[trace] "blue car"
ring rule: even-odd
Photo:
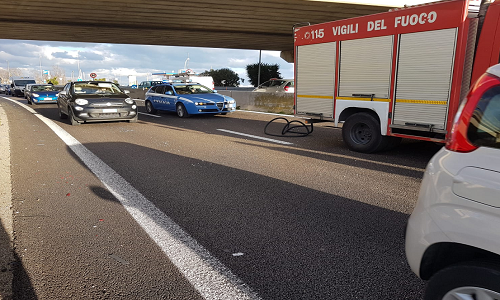
[[[29,104],[52,103],[57,103],[58,93],[59,95],[59,90],[52,85],[48,84],[34,84],[29,86],[29,88],[26,92],[28,103]]]
[[[146,111],[151,114],[155,114],[159,111],[169,111],[176,112],[179,117],[184,118],[196,114],[221,114],[223,115],[236,110],[236,104],[233,98],[219,94],[209,88],[197,83],[165,83],[151,87],[145,95],[145,103]]]

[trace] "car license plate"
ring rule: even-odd
[[[116,113],[117,111],[117,109],[103,109],[103,113]]]
[[[51,98],[44,98],[44,100],[54,100]]]

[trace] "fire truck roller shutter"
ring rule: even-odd
[[[336,42],[299,46],[297,50],[296,84],[295,82],[296,92],[296,110],[297,114],[309,113],[316,114],[320,114],[326,118],[333,118],[333,101],[335,82],[335,76]]]
[[[389,102],[390,94],[391,71],[393,46],[393,35],[352,40],[342,41],[340,45],[340,62],[339,85],[339,95],[338,100],[358,100],[357,97],[374,94],[374,100]]]
[[[453,70],[453,64],[455,55],[457,28],[404,34],[400,36],[399,52],[396,85],[396,92],[393,123],[397,125],[408,125],[427,126],[437,129],[445,129]]]

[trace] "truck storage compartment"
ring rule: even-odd
[[[295,109],[297,114],[314,114],[324,118],[333,118],[334,112],[334,100],[336,57],[336,42],[322,43],[323,44],[306,45],[297,47],[296,86],[296,105]]]
[[[400,35],[395,98],[393,124],[398,126],[390,126],[396,129],[406,127],[426,131],[443,131],[446,127],[455,54],[456,42],[456,28],[447,29],[404,34]]]
[[[341,41],[340,46],[340,54],[339,92],[337,100],[363,100],[386,99],[390,99],[391,72],[393,41],[393,36],[382,36],[378,37]]]

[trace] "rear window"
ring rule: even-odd
[[[273,80],[272,82],[271,80],[271,85],[269,86],[279,86],[285,83],[285,81],[283,80]]]
[[[472,115],[469,126],[467,135],[470,142],[477,146],[486,146],[500,149],[500,85],[485,92],[479,101]]]
[[[34,84],[36,83],[35,80],[14,80],[14,84],[17,86],[24,86],[28,84]]]
[[[46,91],[55,91],[56,89],[51,85],[45,85],[41,86],[39,85],[35,85],[31,88],[33,92]]]

